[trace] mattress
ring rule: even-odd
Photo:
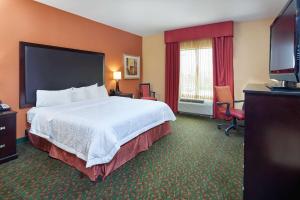
[[[121,146],[146,131],[165,122],[177,120],[168,105],[162,102],[137,99],[133,99],[120,97],[108,97],[99,99],[83,101],[69,104],[50,107],[34,108],[28,112],[28,120],[31,124],[30,132],[47,140],[62,149],[70,153],[74,154],[79,158],[86,161],[86,167],[90,167],[98,164],[102,164],[110,162]]]

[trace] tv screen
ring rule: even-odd
[[[297,2],[296,0],[292,0],[283,12],[273,23],[271,27],[271,35],[270,70],[271,73],[293,73],[295,68],[295,40],[296,24]]]

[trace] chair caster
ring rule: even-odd
[[[229,131],[233,129],[234,131],[236,129],[236,125],[235,124],[231,124],[228,128],[225,129],[225,133],[227,136],[231,136],[230,135]]]
[[[230,136],[230,135],[229,131],[231,130],[225,130],[225,134],[226,136]]]

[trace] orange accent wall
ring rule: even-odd
[[[10,105],[12,109],[18,112],[17,117],[17,138],[23,137],[26,125],[26,113],[28,109],[19,109],[19,41],[23,41],[72,48],[100,52],[105,53],[105,76],[106,86],[108,90],[115,87],[115,83],[112,79],[112,71],[121,70],[123,78],[123,53],[140,56],[142,55],[142,37],[102,24],[38,3],[30,0],[1,0],[0,3],[0,100]],[[140,80],[120,80],[120,90],[126,92],[133,92],[136,96]]]

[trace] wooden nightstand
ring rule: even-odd
[[[4,112],[0,112],[0,164],[16,158],[18,157],[16,151],[16,112],[12,111],[8,111]]]
[[[122,93],[122,92],[118,94],[108,94],[111,96],[117,96],[124,97],[133,98],[133,94],[131,93]]]

